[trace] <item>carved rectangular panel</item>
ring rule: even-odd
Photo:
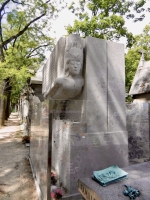
[[[84,90],[86,91],[85,94],[85,99],[87,99],[86,106],[85,104],[86,119],[88,122],[88,127],[89,125],[88,132],[91,133],[97,131],[101,132],[106,131],[107,131],[107,56],[106,41],[104,40],[98,39],[96,38],[88,37],[85,39],[86,49],[85,53],[86,55],[86,62],[85,60],[86,65],[85,80],[85,85]]]
[[[82,182],[79,180],[78,181],[78,190],[82,195],[84,198],[84,199],[89,200],[102,200],[95,192]]]
[[[107,42],[107,50],[108,70],[108,132],[119,131],[125,131],[126,129],[126,124],[125,105],[125,72],[124,53],[124,46],[125,45],[108,41]]]

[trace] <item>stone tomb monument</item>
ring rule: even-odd
[[[130,89],[129,94],[133,96],[133,99],[138,99],[144,101],[150,101],[150,61],[145,61],[144,58],[144,52],[142,52],[141,58],[136,72]]]
[[[149,106],[150,98],[150,61],[145,61],[144,58],[144,52],[142,52],[141,58],[138,65],[137,70],[134,77],[129,93],[132,97],[133,99],[133,103],[127,104],[126,114],[127,118],[127,128],[129,140],[129,159],[130,163],[138,163],[148,161],[150,157],[150,138],[149,140],[150,134],[149,136],[150,128],[150,110]]]
[[[126,130],[125,101],[125,76],[124,53],[124,46],[121,44],[115,43],[100,39],[89,37],[82,39],[77,35],[69,35],[67,38],[63,37],[57,43],[49,59],[45,65],[43,71],[43,93],[46,99],[50,99],[50,110],[52,118],[52,167],[55,169],[59,176],[66,193],[63,197],[65,199],[79,199],[77,187],[78,178],[91,177],[93,171],[105,168],[115,164],[121,167],[128,166],[128,138]]]
[[[105,187],[100,186],[97,182],[94,181],[89,178],[81,178],[78,183],[78,187],[80,192],[84,198],[84,199],[89,200],[134,200],[132,199],[138,200],[149,200],[150,198],[150,192],[149,188],[150,180],[150,162],[146,162],[135,165],[133,165],[123,168],[128,174],[128,179],[125,180],[114,184],[110,184],[109,186]],[[131,186],[133,192],[129,194],[129,186]],[[128,191],[125,196],[124,194],[123,194],[126,189]],[[139,195],[137,195],[137,190],[139,191]],[[124,186],[126,185],[127,187]],[[132,194],[132,198],[131,197]]]
[[[149,120],[150,116],[149,111],[149,103],[138,100],[132,103],[128,103],[126,106],[126,118],[127,122],[128,140],[129,156],[129,160],[130,164],[133,164],[145,162],[149,160],[150,156],[149,150],[150,146],[149,141]]]

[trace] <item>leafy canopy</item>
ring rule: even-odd
[[[59,2],[48,0],[0,0],[0,63],[0,81],[7,80],[9,83],[11,89],[12,99],[14,101],[16,101],[18,97],[20,92],[26,83],[27,79],[31,76],[30,69],[36,70],[44,60],[45,58],[44,54],[45,50],[51,50],[53,47],[54,39],[50,37],[50,27],[54,20],[57,16],[58,9],[57,9]]]
[[[117,40],[122,37],[125,37],[127,40],[127,47],[131,47],[134,40],[132,33],[130,33],[127,29],[125,25],[125,19],[133,19],[135,23],[137,21],[142,21],[145,16],[143,13],[145,11],[144,7],[143,7],[146,2],[146,0],[133,1],[134,0],[79,0],[79,4],[78,8],[75,3],[76,2],[72,2],[69,8],[78,18],[78,20],[75,20],[73,26],[69,25],[67,28],[68,33],[77,33],[81,35],[83,37],[90,36],[99,38],[104,39],[113,40]],[[149,11],[149,9],[146,10]],[[135,15],[136,12],[136,17]]]
[[[143,30],[143,33],[139,35],[135,36],[135,41],[131,49],[128,50],[128,52],[125,57],[125,63],[126,69],[125,67],[126,73],[126,92],[128,93],[129,91],[134,77],[140,60],[142,50],[143,52],[144,50],[144,56],[146,61],[149,60],[150,60],[150,23],[148,26],[147,24]]]

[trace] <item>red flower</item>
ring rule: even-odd
[[[54,190],[51,192],[51,197],[53,198],[60,199],[62,196],[62,190],[58,188]]]
[[[55,175],[52,171],[51,173],[51,177],[55,177]]]

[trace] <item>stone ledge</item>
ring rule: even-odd
[[[150,162],[145,162],[147,163],[143,163],[126,167],[122,169],[129,173],[128,177],[130,177],[126,180],[123,180],[123,181],[108,185],[109,186],[104,187],[100,185],[96,182],[94,181],[90,178],[85,178],[79,179],[78,185],[78,189],[85,199],[96,200],[126,200],[130,198],[128,197],[123,195],[123,191],[126,189],[124,185],[127,185],[132,187],[140,191],[140,196],[135,198],[137,199],[135,200],[149,200],[150,198]]]

